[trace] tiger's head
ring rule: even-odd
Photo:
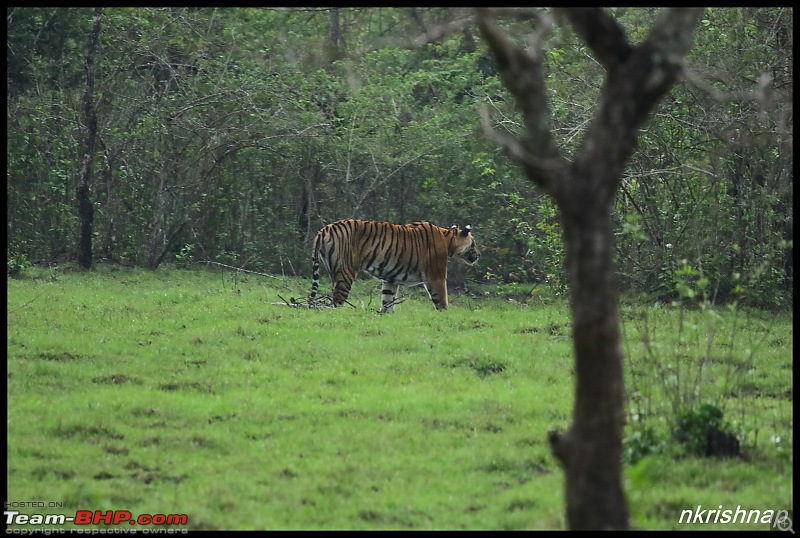
[[[450,229],[451,233],[449,249],[449,256],[458,256],[464,260],[468,265],[473,265],[478,261],[480,254],[475,243],[474,237],[471,233],[472,225],[467,225],[460,229],[454,224]]]

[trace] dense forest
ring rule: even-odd
[[[90,263],[117,263],[155,268],[162,264],[207,260],[272,273],[310,275],[309,246],[317,229],[328,222],[352,217],[403,222],[427,220],[443,226],[472,224],[484,256],[471,279],[548,285],[560,292],[566,285],[558,209],[481,130],[481,115],[499,132],[520,137],[525,129],[485,44],[462,10],[450,8],[313,8],[279,9],[161,8],[44,8],[7,8],[7,260],[10,275],[32,264],[58,264],[77,260],[80,236],[91,238]],[[792,301],[793,12],[791,8],[715,8],[705,10],[680,84],[668,94],[639,136],[639,144],[625,171],[615,209],[615,252],[623,289],[666,301],[682,294],[773,309],[787,307]],[[595,110],[604,70],[568,25],[555,25],[544,45],[552,127],[564,156],[575,155]],[[609,9],[635,42],[651,27],[658,9]],[[505,30],[522,41],[533,29],[533,19],[499,18]]]

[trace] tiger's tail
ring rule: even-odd
[[[312,285],[308,300],[310,304],[315,298],[318,292],[320,276],[319,271],[320,264],[319,261],[319,254],[320,250],[322,233],[320,232],[315,237],[312,248]]]

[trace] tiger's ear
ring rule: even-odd
[[[468,224],[467,224],[462,230],[460,234],[462,237],[466,237],[471,232],[472,228],[472,226]]]
[[[459,226],[455,225],[455,224],[450,227],[451,230],[457,230]]]

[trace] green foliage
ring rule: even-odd
[[[175,254],[176,265],[181,268],[187,268],[192,262],[194,257],[193,255],[194,245],[190,244],[185,244],[181,249],[179,253]]]
[[[720,430],[723,426],[723,411],[714,404],[703,403],[695,408],[686,409],[681,412],[674,435],[676,441],[683,444],[688,454],[701,457],[707,454],[709,439],[709,432],[713,430]]]
[[[790,141],[781,134],[789,110],[777,102],[759,104],[757,82],[771,80],[770,91],[782,92],[786,87],[787,66],[793,53],[785,48],[786,33],[791,24],[791,13],[784,9],[712,9],[707,10],[696,35],[690,60],[710,75],[702,77],[710,92],[689,84],[676,87],[662,105],[663,112],[652,118],[639,140],[639,151],[631,158],[616,206],[621,229],[617,249],[623,284],[628,288],[653,293],[665,301],[682,297],[673,284],[681,277],[673,272],[681,267],[680,260],[687,259],[705,275],[717,302],[734,302],[764,308],[785,308],[791,303],[792,277],[791,247],[792,195]],[[627,215],[634,213],[644,235],[626,233]],[[625,16],[641,16],[641,10],[628,10]],[[709,73],[738,73],[732,78],[718,76]],[[740,100],[726,97],[739,94]]]
[[[250,269],[308,273],[308,244],[319,226],[340,218],[356,217],[398,221],[428,220],[444,225],[470,223],[485,250],[482,279],[550,285],[559,293],[567,291],[557,209],[528,183],[522,171],[478,131],[480,107],[485,107],[494,129],[517,137],[525,130],[478,34],[470,26],[419,48],[406,47],[413,37],[458,15],[452,8],[389,8],[225,9],[221,8],[106,8],[102,21],[95,90],[100,138],[92,178],[96,258],[154,268],[190,243],[208,259],[249,264]],[[783,8],[714,8],[705,12],[689,66],[724,98],[687,83],[674,89],[641,134],[637,152],[628,164],[616,204],[618,277],[625,289],[667,301],[708,298],[764,308],[786,309],[792,300],[791,100],[783,94],[792,84],[791,12]],[[76,227],[75,179],[83,161],[83,47],[93,12],[89,9],[11,8],[8,23],[7,182],[9,243],[24,246],[24,255],[34,263],[60,262],[73,253]],[[605,73],[575,32],[557,24],[543,44],[553,134],[566,157],[574,156],[595,113]],[[609,9],[636,43],[645,38],[658,13],[652,8]],[[701,272],[707,287],[678,290],[683,260]],[[530,28],[516,22],[505,26],[520,41]]]
[[[694,299],[702,297],[703,301],[708,301],[709,297],[709,279],[705,277],[701,271],[689,265],[687,260],[681,260],[681,266],[674,271],[673,276],[675,280],[674,284],[679,297],[693,303]]]
[[[557,289],[562,290],[566,289],[566,276],[564,268],[564,252],[560,227],[555,204],[549,197],[542,202],[538,209],[538,220],[534,226],[539,233],[529,243],[530,253],[540,267],[540,272],[545,275],[545,282],[549,282]]]
[[[32,266],[31,262],[27,259],[26,255],[18,252],[8,254],[7,259],[7,275],[10,277],[20,277],[25,270]]]
[[[669,448],[670,440],[665,434],[649,426],[633,427],[624,440],[624,445],[623,456],[625,461],[631,464],[637,464],[644,456],[662,454]],[[641,419],[636,415],[633,420]]]
[[[761,345],[769,331],[766,326],[756,330],[758,315],[733,305],[720,309],[707,299],[707,285],[700,271],[685,263],[674,272],[680,277],[676,285],[682,299],[671,306],[645,310],[637,308],[625,315],[626,351],[629,367],[627,383],[630,393],[628,406],[629,414],[625,451],[627,461],[634,463],[649,455],[672,457],[720,455],[739,455],[741,447],[745,453],[758,449],[758,431],[766,425],[757,418],[753,400],[739,400],[745,394],[752,394],[753,377],[765,374],[763,369],[782,371],[791,363],[788,355],[774,355],[775,359],[756,368],[755,352],[773,354],[781,346],[781,340],[774,340],[772,350]],[[790,388],[785,384],[758,396],[780,400]],[[673,312],[677,319],[668,322],[669,312]]]

